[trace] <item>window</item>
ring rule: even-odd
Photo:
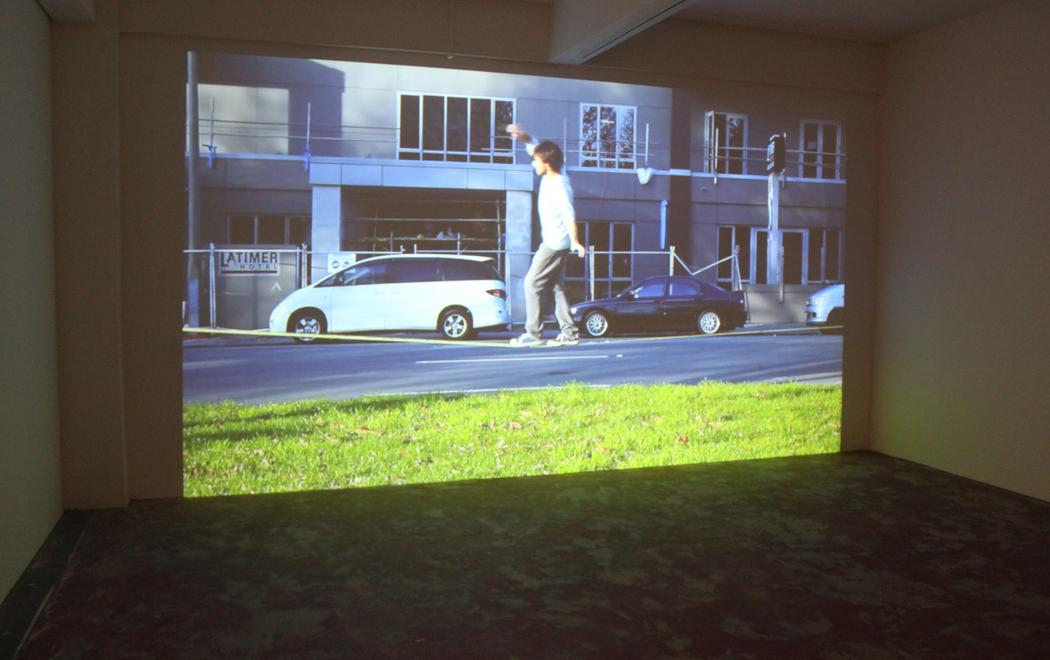
[[[380,284],[385,283],[388,263],[383,261],[355,266],[347,269],[338,274],[333,280],[334,286],[346,286]]]
[[[710,111],[706,113],[705,134],[706,171],[710,173],[727,174],[747,174],[747,115]]]
[[[388,268],[388,281],[392,283],[411,283],[440,281],[440,277],[435,262],[430,259],[423,259],[408,258],[391,261]]]
[[[388,262],[380,261],[353,266],[329,276],[318,283],[316,287],[348,286],[385,283]]]
[[[632,223],[603,222],[577,220],[578,239],[585,247],[593,246],[597,253],[594,257],[595,298],[603,298],[611,296],[631,283],[633,279],[633,256],[629,253],[633,251],[633,233],[634,227]],[[571,301],[589,299],[590,291],[588,287],[589,265],[584,260],[572,258],[568,263],[566,274],[567,295]]]
[[[448,259],[439,261],[439,267],[445,281],[482,280],[503,280],[490,262],[478,262],[459,259]]]
[[[842,257],[842,230],[836,229],[809,229],[809,260],[808,283],[829,283],[842,281],[843,262]]]
[[[798,231],[782,230],[783,265],[783,280],[785,284],[803,284],[805,280],[804,243],[805,231]]]
[[[588,167],[635,169],[635,130],[637,109],[632,106],[606,105],[583,103],[581,107],[581,166]]]
[[[660,279],[644,282],[632,290],[632,297],[636,299],[649,299],[660,298],[664,296],[667,280],[661,277]]]
[[[783,280],[785,284],[807,284],[807,241],[808,229],[781,229],[783,257]],[[753,256],[751,265],[754,276],[751,282],[755,284],[764,284],[769,283],[768,242],[768,231],[764,228],[752,228],[752,238]]]
[[[310,217],[260,214],[239,214],[227,216],[227,243],[238,245],[310,245]]]
[[[799,176],[803,178],[840,180],[844,178],[842,170],[842,130],[839,122],[827,121],[803,120],[801,124],[800,139],[800,153]]]
[[[718,260],[726,259],[732,255],[735,246],[737,249],[738,263],[740,282],[750,282],[751,227],[744,225],[738,226],[718,226]],[[730,259],[719,264],[717,268],[717,281],[727,288],[732,289],[734,281],[733,272],[733,263]]]
[[[683,278],[673,278],[669,283],[668,297],[695,297],[700,295],[700,286],[696,281]]]
[[[515,100],[403,93],[400,97],[398,158],[404,160],[419,160],[457,162],[513,163],[513,141],[505,131],[505,127],[514,121]]]

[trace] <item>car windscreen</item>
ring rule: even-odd
[[[472,280],[503,280],[490,262],[486,262],[458,259],[443,259],[438,261],[438,268],[441,272],[445,281]]]

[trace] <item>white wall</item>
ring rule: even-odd
[[[0,309],[6,310],[4,322],[0,324],[0,541],[0,601],[6,595],[62,513],[59,455],[55,331],[55,290],[52,201],[50,66],[50,27],[46,16],[33,0],[8,0],[0,4],[0,142],[5,147],[0,162]]]
[[[1050,198],[1046,184],[1050,152],[1050,3],[1024,0],[924,32],[893,46],[889,53],[882,130],[873,411],[873,449],[1050,501],[1050,295]]]

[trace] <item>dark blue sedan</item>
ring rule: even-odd
[[[645,332],[661,330],[688,330],[708,335],[742,326],[746,322],[747,313],[742,292],[729,292],[711,283],[687,276],[661,276],[647,279],[623,291],[615,297],[585,302],[572,306],[571,310],[574,320],[591,337],[602,337],[614,332]]]

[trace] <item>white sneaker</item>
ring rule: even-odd
[[[547,341],[547,345],[550,346],[578,345],[579,341],[578,337],[571,337],[562,333],[555,338]]]
[[[532,346],[538,346],[542,344],[542,339],[533,336],[527,333],[526,333],[518,337],[510,340],[510,344],[513,346],[525,347]]]

